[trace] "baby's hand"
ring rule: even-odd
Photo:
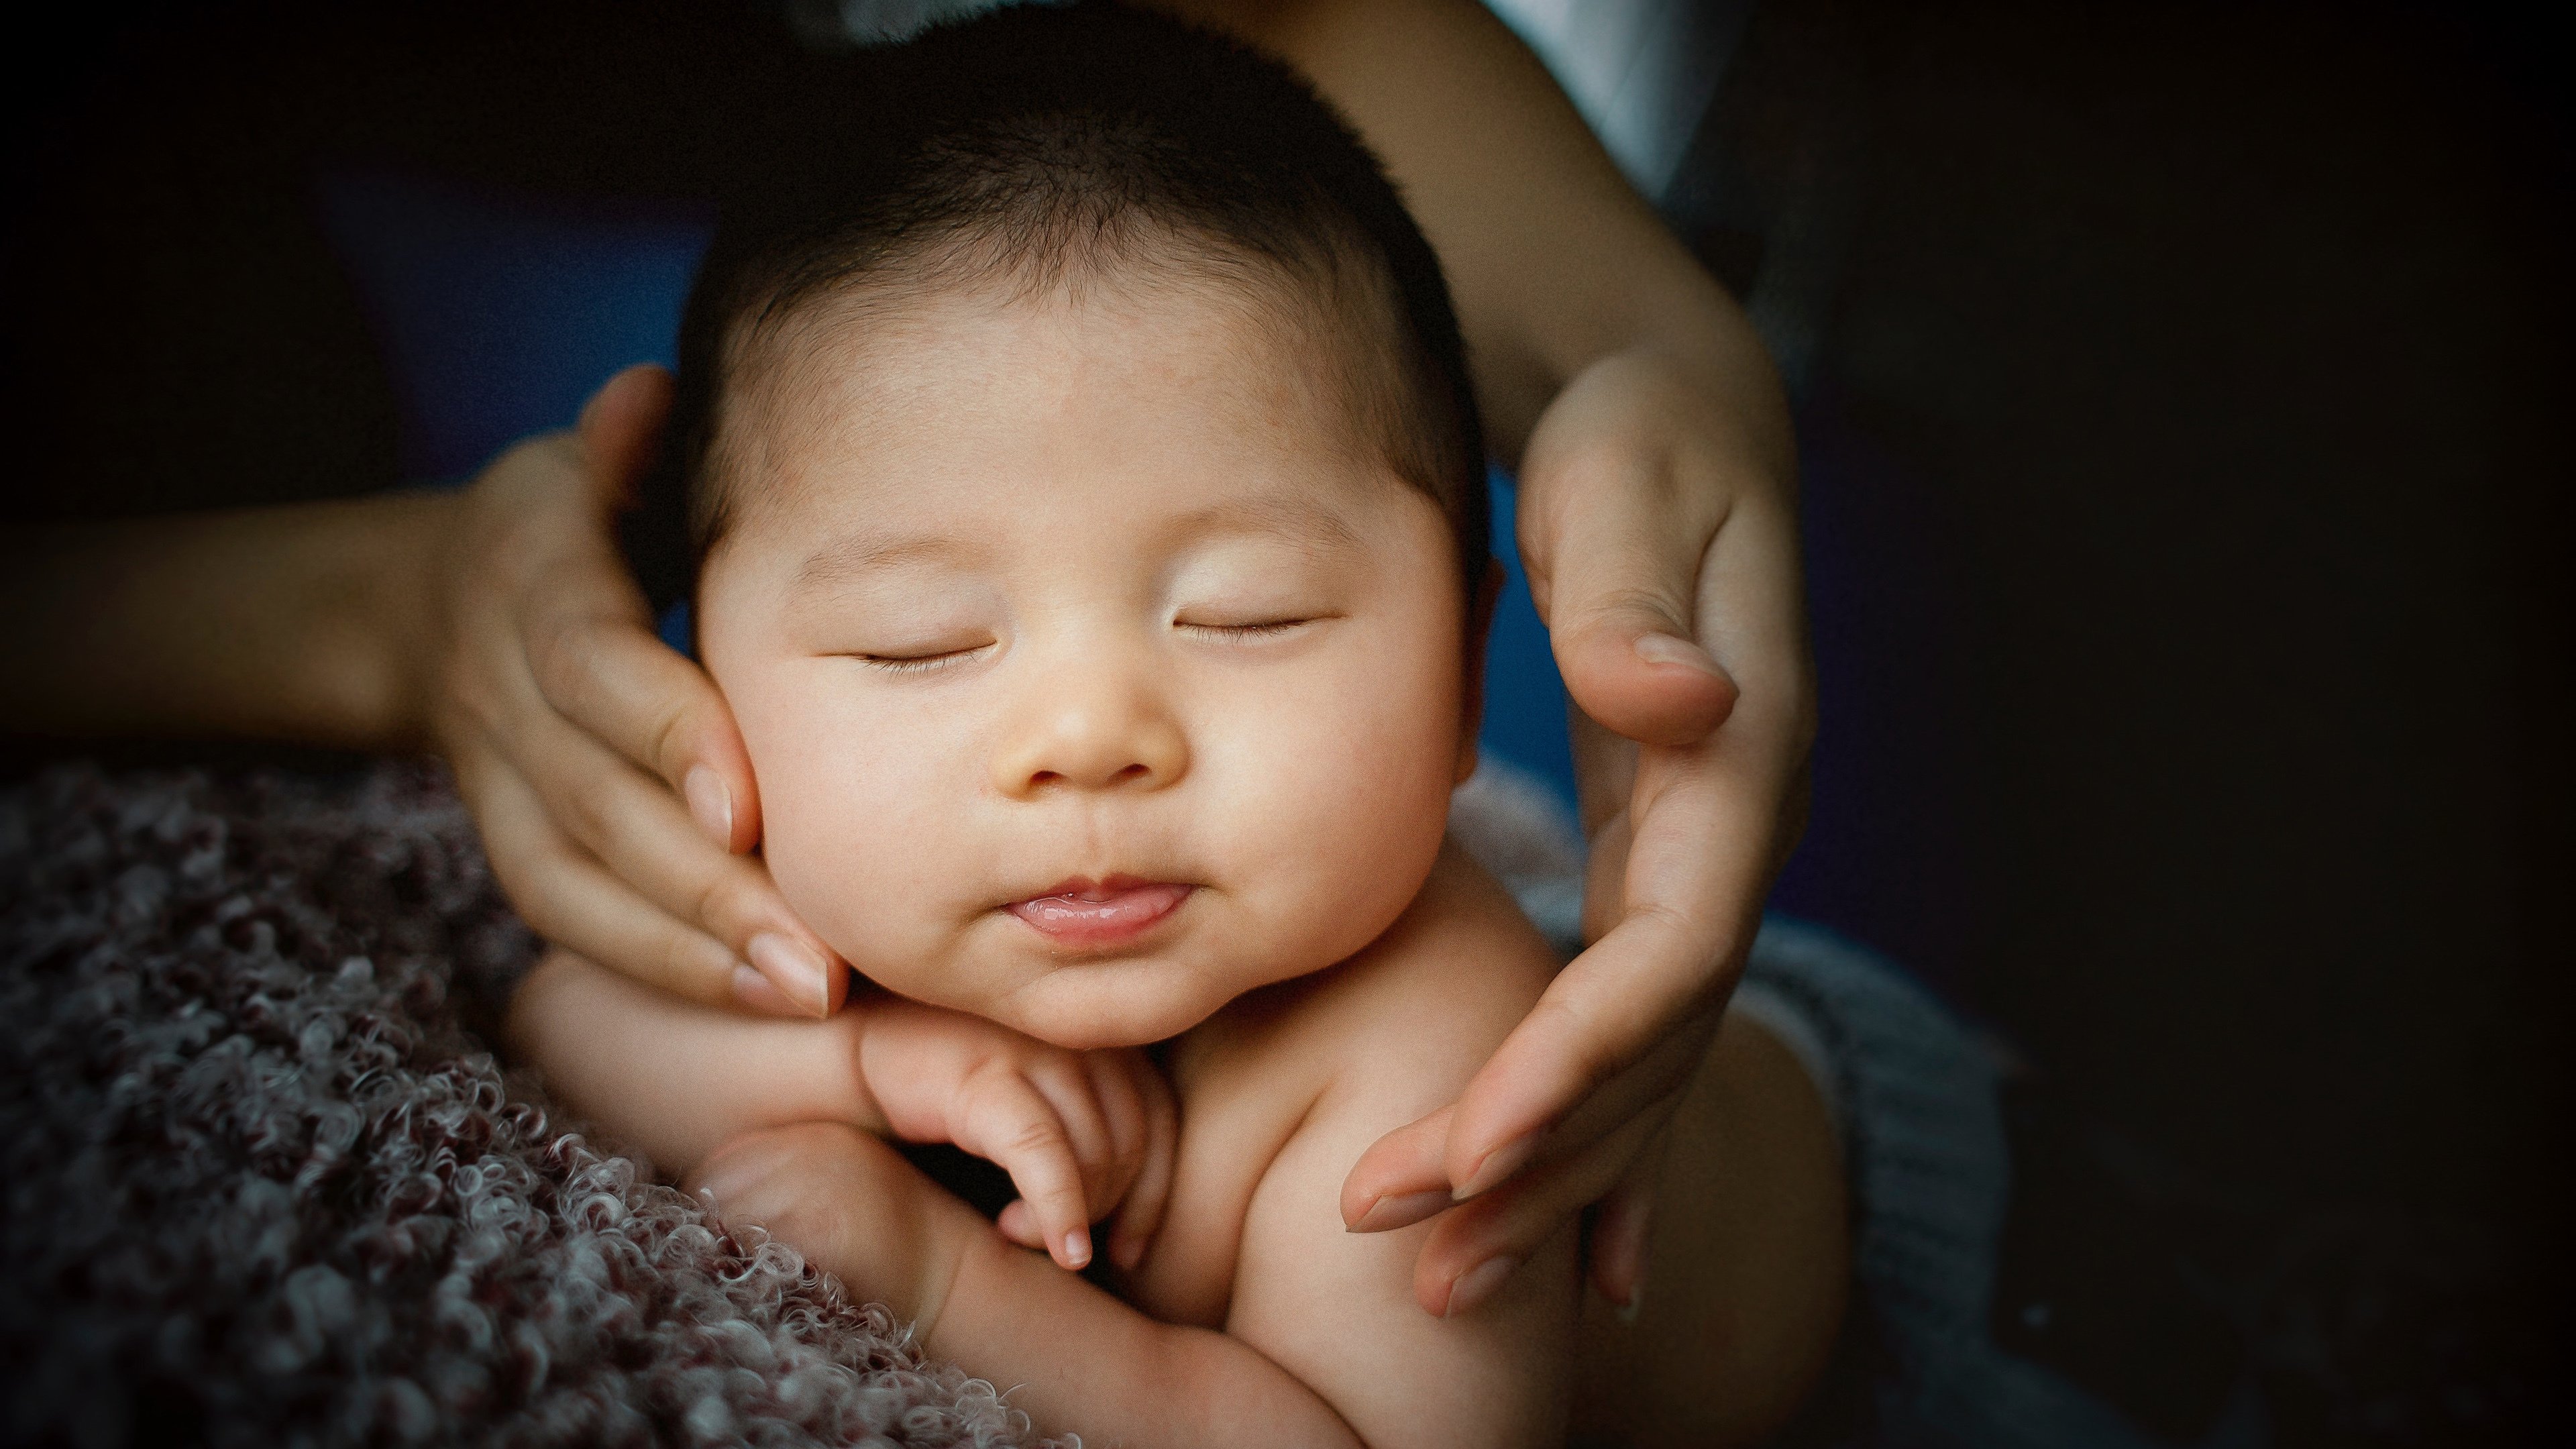
[[[1118,1213],[1110,1244],[1111,1260],[1123,1270],[1136,1266],[1157,1230],[1172,1181],[1177,1122],[1170,1090],[1155,1065],[1134,1049],[1075,1051],[1048,1045],[978,1017],[890,997],[856,1008],[866,1014],[855,1052],[859,1074],[893,1135],[908,1141],[949,1143],[1005,1168],[1021,1195],[1000,1214],[998,1230],[1023,1247],[1042,1248],[1068,1270],[1080,1270],[1093,1258],[1090,1224]]]

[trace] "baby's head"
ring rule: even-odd
[[[1368,155],[1311,93],[1275,64],[1158,19],[1077,6],[1014,12],[936,35],[889,61],[871,125],[807,184],[725,221],[689,305],[671,452],[644,510],[687,534],[701,655],[740,723],[760,787],[768,863],[792,906],[860,970],[889,988],[1075,1047],[1138,1043],[1184,1031],[1242,992],[1341,961],[1384,930],[1420,890],[1439,847],[1449,791],[1472,765],[1486,548],[1480,436],[1453,315],[1433,255]]]

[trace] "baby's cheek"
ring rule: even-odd
[[[936,783],[922,777],[938,768],[896,720],[864,718],[828,699],[776,702],[742,720],[762,795],[764,856],[791,909],[848,960],[874,977],[885,961],[920,952],[924,905],[937,899],[950,849],[941,827],[953,827],[953,813],[925,808],[936,797]]]
[[[1372,678],[1334,681],[1301,691],[1296,706],[1256,711],[1240,763],[1243,809],[1237,823],[1262,860],[1259,871],[1276,910],[1330,960],[1346,956],[1391,924],[1426,879],[1442,839],[1455,750],[1457,706],[1438,669],[1417,662],[1413,671],[1387,669],[1382,654]]]

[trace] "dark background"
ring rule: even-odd
[[[1795,356],[1823,716],[1814,825],[1777,898],[1909,962],[2007,1040],[2031,1069],[2014,1102],[2023,1173],[1997,1330],[2181,1439],[2197,1438],[2251,1382],[2281,1443],[2514,1443],[2561,1435],[2569,834],[2569,133],[2560,42],[2500,7],[1785,0],[1757,6],[1667,212]],[[8,58],[4,328],[14,518],[95,515],[360,492],[404,476],[404,421],[380,340],[316,213],[316,176],[366,166],[644,209],[704,195],[811,121],[788,78],[815,64],[762,5],[320,8],[243,3],[137,5]]]

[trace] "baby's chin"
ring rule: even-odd
[[[1207,1020],[1240,994],[1300,972],[1289,966],[1268,970],[1255,963],[1183,961],[1159,953],[1129,957],[1044,963],[1032,969],[1022,961],[989,972],[957,959],[924,971],[878,962],[861,966],[866,975],[892,991],[922,1002],[983,1017],[1037,1039],[1075,1051],[1143,1046],[1177,1037]]]
[[[1146,957],[1056,964],[982,1007],[968,1007],[1027,1035],[1067,1049],[1086,1050],[1143,1046],[1177,1037],[1205,1022],[1234,998],[1277,977],[1258,971],[1217,975],[1200,966]]]

